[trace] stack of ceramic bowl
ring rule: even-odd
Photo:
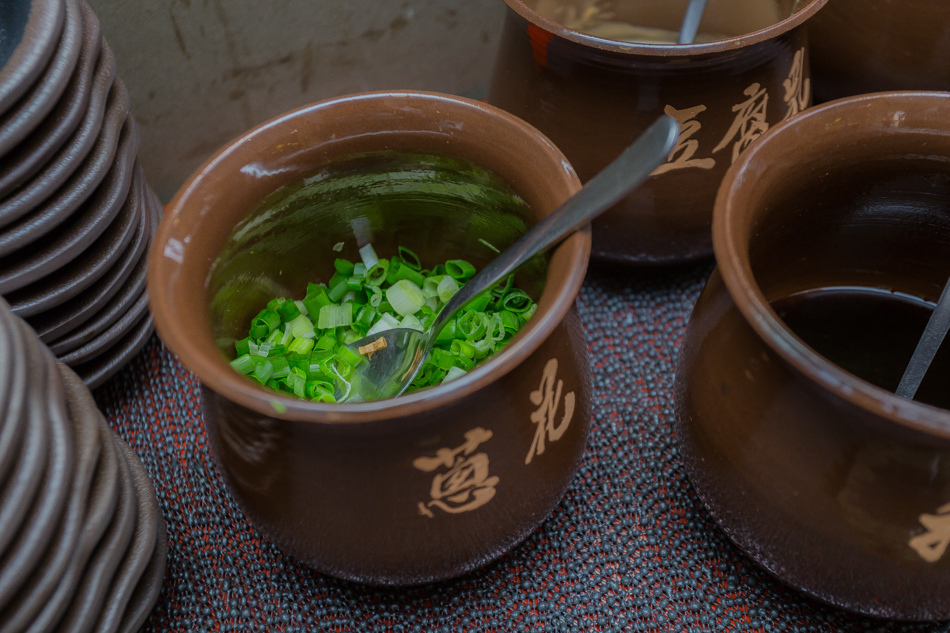
[[[136,161],[140,134],[130,114],[128,93],[116,74],[115,58],[101,35],[98,20],[84,0],[14,0],[0,5],[0,292],[16,314],[26,319],[59,359],[71,366],[89,387],[98,385],[113,374],[144,345],[153,328],[145,292],[145,252],[162,208]]]
[[[165,527],[146,471],[132,450],[111,431],[83,382],[39,341],[31,328],[0,299],[0,522],[0,631],[135,631],[141,625],[157,599],[162,585],[166,559]]]

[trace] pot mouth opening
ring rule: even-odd
[[[344,143],[348,132],[328,123],[332,117],[407,117],[433,129],[401,129],[401,136],[433,137],[436,145],[449,143],[444,154],[474,161],[464,143],[486,145],[485,129],[525,149],[530,157],[543,157],[544,185],[527,170],[537,170],[535,163],[513,174],[498,173],[519,195],[527,186],[554,208],[553,196],[562,201],[579,189],[581,183],[564,156],[547,138],[523,121],[492,106],[469,99],[422,91],[381,91],[328,99],[280,116],[245,133],[222,148],[189,178],[172,200],[155,237],[149,261],[149,289],[158,332],[169,347],[207,388],[228,400],[267,416],[301,422],[340,424],[382,422],[435,409],[461,399],[499,380],[527,359],[550,336],[571,308],[586,273],[591,241],[589,227],[582,228],[550,250],[536,312],[509,345],[484,363],[452,382],[388,400],[347,404],[326,404],[297,399],[269,391],[234,371],[217,347],[210,322],[197,328],[183,326],[179,319],[187,316],[183,289],[177,286],[187,274],[200,276],[206,291],[214,255],[188,255],[188,237],[199,234],[194,225],[207,221],[222,187],[233,186],[227,172],[248,167],[248,157],[259,156],[274,147],[277,138],[306,140],[308,134],[315,145]],[[361,142],[377,143],[394,137],[393,132],[382,133],[353,134]],[[263,197],[251,195],[242,212],[245,217]],[[235,224],[218,221],[218,232],[230,233]],[[265,172],[269,175],[279,174],[280,169]],[[177,251],[168,256],[169,244]],[[201,295],[207,305],[211,296]],[[462,139],[453,147],[452,139]]]
[[[504,0],[509,8],[530,23],[548,33],[578,44],[610,53],[634,56],[647,56],[677,59],[685,57],[719,53],[745,48],[773,39],[801,25],[826,4],[829,0],[808,0],[804,6],[797,6],[797,2],[793,4],[794,9],[788,16],[768,26],[749,32],[707,42],[684,44],[673,44],[626,42],[598,37],[570,27],[540,13],[522,0]]]
[[[716,260],[726,288],[748,324],[773,351],[817,385],[841,399],[903,427],[950,439],[950,410],[901,397],[850,372],[813,350],[782,320],[770,302],[762,285],[762,267],[753,263],[754,241],[767,239],[768,223],[758,221],[766,212],[777,218],[776,206],[765,201],[775,201],[781,192],[802,191],[794,187],[826,178],[839,187],[834,167],[828,168],[835,152],[865,151],[882,153],[855,163],[856,169],[903,160],[929,161],[944,168],[950,163],[950,127],[946,122],[950,106],[949,94],[930,92],[890,92],[841,99],[812,108],[772,128],[753,144],[727,172],[716,201],[713,222],[713,241]],[[898,144],[917,144],[927,136],[940,139],[943,155],[933,148],[916,152],[900,148]],[[812,241],[820,241],[829,229],[826,225],[810,228]],[[775,266],[800,266],[790,258]],[[823,273],[812,270],[806,274],[813,281]],[[791,234],[788,222],[775,231]],[[793,174],[796,159],[803,165]],[[950,213],[945,224],[950,232]]]

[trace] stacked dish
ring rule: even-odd
[[[141,625],[157,599],[162,586],[166,559],[165,525],[145,469],[130,448],[111,431],[83,382],[66,365],[59,363],[24,321],[13,314],[5,301],[0,301],[0,443],[0,630],[7,632],[64,630],[135,631]]]
[[[107,379],[144,345],[153,328],[145,292],[145,253],[162,208],[136,161],[139,139],[138,127],[129,114],[129,95],[116,73],[115,57],[102,37],[98,21],[85,0],[15,0],[0,11],[7,26],[0,28],[0,291],[16,315],[25,318],[52,351],[92,388]]]

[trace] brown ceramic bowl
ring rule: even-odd
[[[813,85],[816,99],[823,101],[863,93],[894,90],[950,90],[950,4],[943,0],[831,0],[809,25],[809,37],[812,48]]]
[[[793,0],[778,0],[778,15],[789,16],[772,24],[763,13],[763,0],[710,0],[699,32],[722,32],[727,39],[691,45],[631,44],[597,38],[566,27],[536,12],[538,0],[505,0],[509,8],[487,101],[528,121],[546,135],[564,152],[584,182],[600,171],[660,115],[665,112],[681,121],[681,136],[667,163],[659,168],[649,181],[593,222],[593,258],[619,262],[656,265],[711,255],[710,223],[715,195],[724,174],[741,152],[767,128],[811,105],[807,39],[803,26],[827,1],[807,1],[792,15]],[[638,2],[598,4],[613,8],[617,19],[636,24],[678,29],[688,0],[652,0]]]
[[[939,354],[918,396],[940,407],[900,398],[890,392],[897,384],[950,271],[950,93],[884,93],[830,102],[769,131],[728,172],[717,200],[712,230],[718,266],[696,304],[679,357],[675,385],[677,428],[683,460],[697,492],[721,526],[743,550],[782,580],[822,600],[864,614],[911,620],[950,618],[950,423],[946,382],[950,349]],[[803,327],[804,301],[789,309],[792,296],[826,308],[814,329]]]
[[[498,109],[474,101],[430,93],[398,92],[343,97],[308,106],[270,121],[238,138],[200,167],[169,204],[149,254],[148,291],[159,335],[202,382],[205,423],[222,473],[250,520],[287,552],[326,574],[372,583],[411,584],[447,578],[485,564],[517,544],[553,510],[571,480],[584,449],[590,417],[589,374],[585,340],[573,305],[587,268],[590,230],[580,230],[551,251],[546,268],[522,269],[519,285],[538,299],[539,310],[504,352],[452,383],[384,402],[330,405],[282,397],[249,382],[229,367],[231,341],[246,335],[249,320],[267,300],[283,291],[301,296],[308,280],[325,279],[335,257],[357,257],[354,229],[372,232],[372,243],[381,256],[401,244],[414,249],[425,262],[465,256],[480,267],[493,255],[477,241],[485,236],[504,249],[519,233],[502,227],[538,221],[581,186],[563,155],[535,129]],[[265,239],[212,268],[234,227],[272,192],[341,159],[379,149],[431,153],[470,160],[502,177],[530,206],[530,217],[490,216],[478,221],[468,208],[421,217],[411,210],[304,217],[303,230],[284,220],[273,223]],[[222,289],[234,298],[221,307]],[[340,241],[346,245],[340,254],[331,248]]]

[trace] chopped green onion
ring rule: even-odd
[[[377,287],[383,284],[386,280],[388,273],[390,264],[389,260],[383,259],[377,261],[372,267],[368,267],[364,278],[365,280],[365,284],[370,287]]]
[[[379,259],[371,243],[360,248],[359,253],[363,264],[366,270],[372,269],[377,263]]]
[[[284,323],[291,321],[302,313],[294,301],[285,301],[277,307],[277,312]]]
[[[284,332],[282,329],[273,329],[264,340],[265,343],[276,344],[280,344],[283,342]]]
[[[450,260],[445,263],[446,273],[454,278],[465,280],[471,277],[475,274],[475,267],[470,263],[464,260]]]
[[[443,379],[441,385],[461,377],[467,373],[467,371],[457,366],[452,366],[448,371]]]
[[[438,345],[447,344],[456,339],[456,320],[453,319],[449,321],[437,335],[435,343]]]
[[[496,253],[500,254],[501,251],[493,245],[487,241],[481,238],[480,237],[478,241]]]
[[[459,290],[459,285],[454,277],[446,275],[440,281],[437,290],[438,300],[446,304]]]
[[[322,330],[332,328],[348,326],[352,323],[352,303],[346,303],[342,305],[329,305],[322,307],[319,314],[317,327]]]
[[[496,313],[500,318],[502,327],[504,331],[511,334],[515,333],[520,329],[521,323],[519,318],[515,313],[507,311],[503,311]]]
[[[440,283],[447,275],[431,275],[426,278],[422,288],[423,292],[426,297],[438,297],[438,288]]]
[[[314,326],[311,320],[306,316],[302,314],[286,325],[286,328],[294,338],[314,338],[315,335]]]
[[[401,328],[415,329],[419,331],[424,331],[423,323],[417,318],[413,315],[407,315],[401,320],[399,324]]]
[[[331,403],[346,399],[354,388],[356,367],[376,350],[357,353],[347,346],[361,338],[401,327],[424,331],[431,327],[440,311],[476,271],[468,261],[457,259],[424,270],[415,252],[402,247],[389,259],[380,259],[371,245],[362,246],[358,263],[336,258],[333,275],[326,284],[308,283],[304,299],[273,298],[251,322],[248,337],[234,342],[236,357],[231,363],[235,370],[278,392],[318,402]],[[435,346],[409,390],[440,384],[461,377],[479,361],[503,348],[538,308],[523,290],[517,289],[511,276],[469,302],[464,312],[448,322],[435,337]]]
[[[231,365],[235,370],[244,375],[250,374],[255,370],[256,366],[253,359],[250,355],[246,353],[240,356],[239,356],[230,362]]]
[[[345,294],[350,290],[346,277],[338,274],[335,274],[331,279],[329,289],[327,296],[331,300],[331,304],[340,301]]]
[[[279,356],[275,357],[272,357],[268,359],[271,363],[273,370],[271,377],[272,380],[282,378],[286,376],[290,373],[290,362],[284,357]]]
[[[523,312],[531,307],[534,303],[526,293],[519,289],[515,288],[508,291],[501,301],[501,305],[504,310],[515,313]]]
[[[421,264],[417,255],[411,250],[402,246],[398,246],[397,251],[399,255],[408,267],[415,271],[421,271]]]
[[[400,279],[396,283],[386,290],[386,298],[396,312],[401,316],[405,316],[409,314],[415,314],[425,304],[425,298],[420,287],[416,284],[406,279]]]
[[[340,346],[335,354],[345,363],[351,367],[354,367],[362,362],[362,356],[354,352],[347,347],[343,346]]]
[[[273,365],[270,360],[264,358],[262,362],[258,362],[259,357],[255,357],[255,368],[251,375],[251,377],[263,384],[267,383],[273,373]]]
[[[325,334],[320,337],[315,344],[315,348],[319,350],[330,350],[334,349],[337,344],[335,337]]]
[[[383,295],[382,291],[377,285],[372,285],[367,288],[370,292],[369,299],[369,305],[375,308],[379,308]]]
[[[235,349],[237,356],[241,356],[249,353],[250,338],[248,337],[235,342]]]
[[[355,266],[356,265],[348,260],[336,258],[334,262],[334,267],[336,271],[340,274],[344,276],[349,276],[353,274]]]
[[[467,340],[472,341],[481,339],[484,335],[487,329],[487,318],[484,312],[476,312],[472,310],[466,310],[457,320],[457,328],[459,333]]]
[[[368,330],[366,335],[370,336],[377,333],[393,329],[400,327],[400,322],[391,315],[387,313],[382,315],[378,321]]]
[[[486,291],[470,301],[466,305],[466,309],[472,311],[481,312],[487,309],[490,302],[491,302],[492,298],[490,291]]]
[[[288,352],[302,354],[309,354],[314,346],[314,340],[311,338],[296,338],[287,348]]]
[[[465,340],[455,339],[450,342],[450,351],[456,356],[464,356],[468,358],[474,358],[475,352],[475,347]]]
[[[425,277],[421,273],[414,270],[409,266],[403,262],[399,261],[394,258],[390,263],[390,267],[387,276],[389,283],[394,284],[401,280],[408,280],[418,286],[424,285]]]
[[[334,302],[329,298],[326,287],[318,287],[313,292],[309,292],[302,302],[308,314],[312,318],[319,314],[319,309],[325,305],[329,305]]]
[[[279,326],[280,322],[280,318],[278,314],[272,310],[265,309],[256,317],[252,323],[250,336],[253,338],[260,338],[266,336],[275,328]]]

